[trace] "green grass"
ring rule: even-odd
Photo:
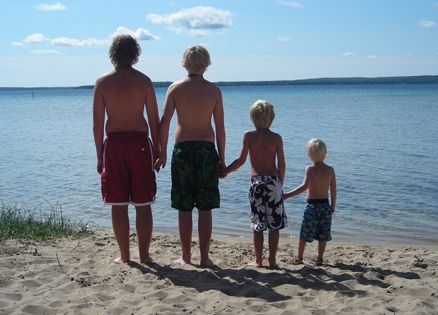
[[[26,210],[20,209],[15,206],[8,206],[4,204],[0,206],[0,242],[10,239],[15,239],[27,241],[39,241],[57,238],[74,237],[78,238],[88,236],[93,233],[86,224],[73,222],[68,218],[64,217],[60,206],[50,205],[50,209],[43,211],[41,207],[30,210]]]

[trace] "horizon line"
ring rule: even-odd
[[[323,77],[300,79],[263,80],[254,80],[222,81],[212,81],[212,82],[221,86],[244,85],[267,85],[271,84],[278,85],[313,85],[336,84],[364,84],[368,83],[381,84],[400,84],[404,83],[417,84],[425,83],[432,84],[438,84],[438,75],[413,75],[411,76],[390,76],[368,77],[363,76],[347,77]],[[79,89],[85,89],[94,87],[94,83],[89,85],[65,86],[0,86],[0,89]],[[154,86],[161,87],[170,85],[174,81],[152,81]]]

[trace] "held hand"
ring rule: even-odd
[[[102,159],[98,159],[97,162],[97,166],[96,168],[98,173],[101,174],[102,174],[103,168],[103,161]]]
[[[167,156],[164,155],[163,157],[163,155],[159,157],[155,160],[154,166],[154,170],[155,168],[156,172],[159,172],[160,168],[164,168],[166,164]]]
[[[219,178],[222,179],[226,177],[228,173],[227,174],[227,169],[224,162],[223,161],[219,161]]]
[[[226,167],[225,169],[220,169],[219,172],[219,177],[220,179],[224,179],[228,174],[226,171]]]

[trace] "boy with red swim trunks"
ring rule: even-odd
[[[133,204],[136,209],[136,225],[141,262],[150,262],[149,249],[152,233],[152,220],[151,205],[155,199],[156,188],[154,168],[154,164],[160,154],[159,129],[159,117],[155,92],[150,78],[132,67],[138,60],[141,50],[136,40],[128,35],[120,35],[114,38],[109,53],[114,69],[98,78],[95,85],[93,100],[93,131],[97,156],[97,170],[101,175],[103,200],[107,204],[112,205],[112,220],[114,233],[120,249],[120,257],[115,259],[115,263],[126,263],[130,261],[129,239],[130,229],[128,213],[128,204]],[[146,107],[148,123],[143,114]],[[104,128],[106,132],[107,138],[104,143]],[[149,127],[151,132],[152,142],[149,138]],[[107,117],[105,126],[105,113]]]

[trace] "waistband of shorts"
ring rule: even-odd
[[[202,140],[190,140],[188,141],[184,141],[178,142],[174,144],[174,148],[182,148],[193,147],[202,146],[207,147],[212,146],[210,147],[215,148],[215,143],[210,141]]]
[[[270,179],[277,181],[278,179],[278,177],[274,175],[275,176],[267,175],[255,175],[257,176],[252,176],[251,179],[252,183],[254,181],[260,180],[261,181],[271,180]]]
[[[310,204],[324,204],[329,203],[329,201],[326,197],[326,199],[307,199],[307,203]]]
[[[117,131],[119,132],[111,132],[107,133],[107,139],[138,139],[142,138],[143,139],[148,137],[148,132],[144,131],[125,131],[121,132]]]

